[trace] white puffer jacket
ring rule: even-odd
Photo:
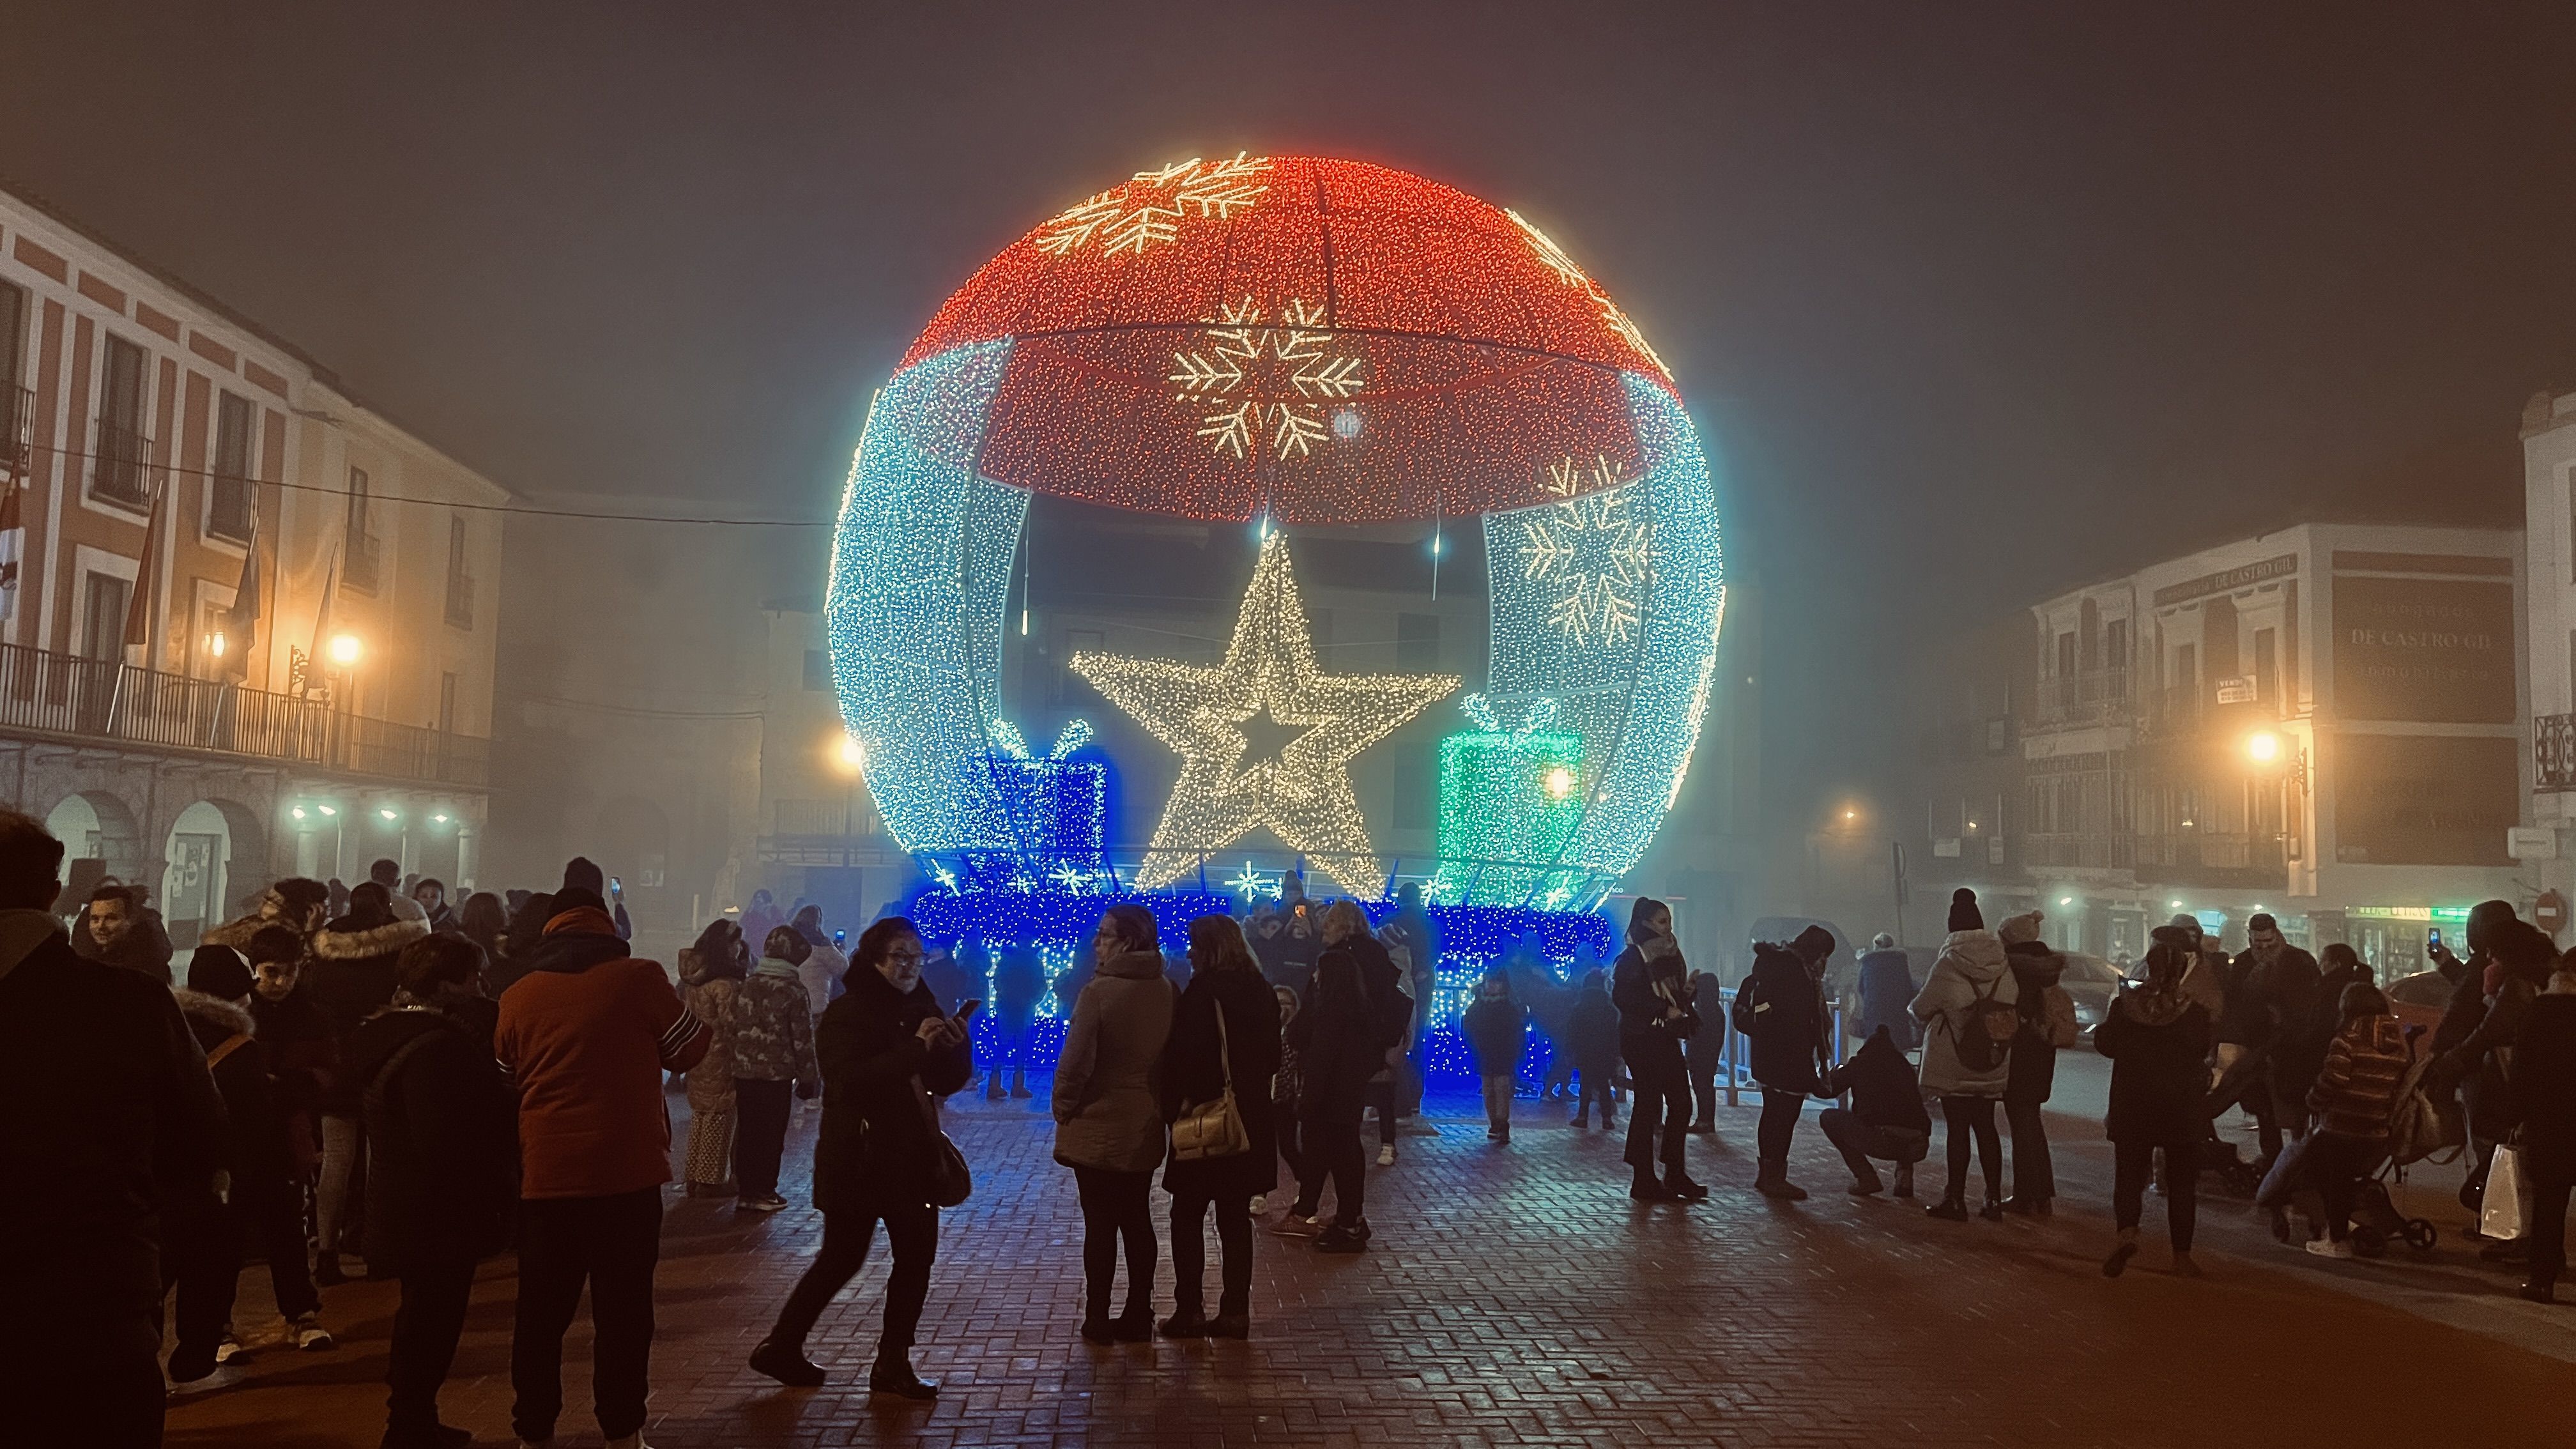
[[[1926,1027],[1920,1078],[1925,1091],[1941,1096],[2001,1097],[2009,1077],[2010,1051],[1998,1051],[1990,1071],[1971,1072],[1959,1057],[1958,1034],[1969,1008],[1982,1000],[2001,1006],[2015,1005],[2019,993],[2001,939],[1993,930],[1954,931],[1946,938],[1924,987],[1910,1005],[1910,1013]]]

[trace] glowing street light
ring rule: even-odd
[[[855,776],[863,772],[868,761],[865,745],[854,736],[843,733],[834,748],[834,763],[845,774]]]
[[[2279,762],[2283,755],[2283,739],[2277,731],[2261,730],[2248,735],[2244,743],[2245,753],[2250,761],[2259,766],[2268,766]]]
[[[332,635],[327,645],[327,657],[334,666],[345,669],[355,666],[363,656],[364,648],[362,640],[354,633],[343,632]]]
[[[392,808],[379,808],[378,814],[385,821],[389,823],[399,820],[399,812]]]
[[[223,658],[226,653],[228,645],[225,635],[218,631],[207,635],[206,647],[210,656],[217,659]]]

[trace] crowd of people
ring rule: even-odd
[[[665,1084],[679,1081],[692,1110],[677,1179],[748,1214],[779,1212],[794,1103],[820,1098],[811,1181],[824,1238],[748,1365],[790,1387],[826,1383],[807,1338],[884,1230],[892,1260],[868,1390],[911,1400],[938,1395],[911,1363],[938,1253],[939,1214],[972,1192],[972,1168],[940,1125],[940,1102],[976,1082],[972,1018],[993,994],[983,1092],[1031,1097],[1033,1014],[1050,991],[1070,1010],[1046,1106],[1082,1218],[1083,1340],[1251,1337],[1255,1224],[1292,1189],[1270,1232],[1333,1255],[1370,1250],[1368,1114],[1391,1166],[1400,1122],[1418,1112],[1440,944],[1415,889],[1378,922],[1355,900],[1309,901],[1295,883],[1246,918],[1199,917],[1174,953],[1143,906],[1111,904],[1075,971],[1053,982],[1027,946],[933,948],[905,917],[882,916],[850,946],[811,906],[782,913],[767,896],[706,926],[669,971],[634,952],[617,885],[577,857],[552,892],[471,895],[451,910],[438,881],[404,881],[389,860],[356,885],[281,879],[241,919],[206,931],[173,982],[167,932],[140,893],[111,880],[89,893],[67,930],[57,913],[63,848],[32,819],[0,811],[0,1157],[31,1190],[0,1195],[0,1235],[53,1248],[0,1265],[0,1392],[44,1443],[157,1444],[165,1395],[218,1385],[246,1353],[332,1350],[320,1290],[347,1280],[346,1254],[400,1287],[387,1368],[387,1449],[468,1443],[437,1414],[479,1262],[515,1249],[512,1429],[525,1446],[551,1445],[563,1410],[561,1347],[587,1291],[593,1325],[593,1408],[611,1446],[642,1445],[665,1186],[675,1179]],[[1711,1134],[1733,1038],[1759,1091],[1757,1193],[1796,1203],[1791,1150],[1810,1101],[1858,1196],[1912,1196],[1940,1114],[1947,1171],[1932,1219],[2050,1217],[2058,1193],[2042,1110],[2078,1022],[2037,911],[1986,927],[1973,893],[1958,892],[1938,959],[1895,1010],[1885,948],[1861,962],[1858,1049],[1842,1058],[1824,976],[1836,942],[1823,928],[1755,946],[1752,969],[1731,992],[1685,962],[1667,906],[1635,899],[1616,959],[1534,983],[1508,955],[1477,979],[1459,1022],[1495,1147],[1508,1147],[1532,1033],[1555,1038],[1542,1094],[1609,1131],[1624,1100],[1630,1198],[1687,1207],[1711,1195],[1688,1171],[1690,1137]],[[2175,1271],[2190,1276],[2198,1177],[2222,1148],[2212,1122],[2240,1105],[2257,1119],[2263,1206],[2286,1239],[2293,1207],[2310,1219],[2309,1252],[2348,1257],[2358,1194],[2379,1165],[2439,1148],[2451,1124],[2474,1157],[2463,1202],[2512,1179],[2520,1229],[2487,1255],[2527,1263],[2524,1296],[2551,1301],[2576,1157],[2576,979],[2543,935],[2496,901],[2473,912],[2451,1010],[2419,1044],[2346,947],[2313,958],[2256,915],[2249,950],[2228,957],[2186,917],[2156,930],[2134,986],[2115,997],[2093,1040],[2110,1065],[2115,1278],[2135,1257],[2149,1186],[2161,1192]],[[234,1292],[249,1256],[261,1258],[283,1323],[274,1335],[236,1334]],[[1167,1199],[1171,1308],[1159,1315],[1155,1175]],[[1220,1258],[1211,1306],[1203,1242],[1212,1221]]]

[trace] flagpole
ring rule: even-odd
[[[106,733],[114,738],[121,720],[124,688],[130,667],[126,653],[141,642],[148,654],[151,631],[151,600],[169,481],[165,474],[154,491],[134,588],[130,595],[127,617],[121,637],[106,724]]]

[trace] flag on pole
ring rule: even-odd
[[[341,558],[341,549],[336,546],[329,564],[321,594],[311,646],[304,662],[304,671],[296,686],[299,697],[306,695],[325,664],[330,632],[334,600]]]
[[[23,486],[13,480],[4,498],[0,498],[0,621],[14,617],[18,594],[25,533],[22,509]]]
[[[259,567],[262,535],[254,523],[233,602],[227,616],[225,648],[223,659],[224,672],[234,679],[245,679],[249,671],[249,660],[257,645],[259,624],[264,612]]]
[[[127,652],[146,647],[150,644],[151,599],[162,530],[167,488],[157,491],[148,517],[146,533],[137,569],[136,581],[130,595],[122,642]],[[146,658],[140,661],[148,669],[154,661]]]

